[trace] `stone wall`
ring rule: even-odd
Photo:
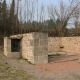
[[[9,37],[4,37],[4,55],[8,58],[20,58],[21,54],[21,52],[11,52],[11,38]]]
[[[33,34],[34,38],[34,62],[37,63],[48,63],[48,34],[46,33],[35,33]]]
[[[48,63],[48,35],[45,33],[38,33],[34,32],[36,33],[31,33],[23,35],[22,44],[22,57],[26,59],[28,59],[29,62],[30,60],[30,62],[35,64],[40,63]]]
[[[57,37],[59,38],[53,37],[49,37],[48,40],[48,51],[51,52],[61,51],[64,52],[77,53],[79,53],[80,55],[80,37]],[[62,49],[61,47],[62,45]]]
[[[12,58],[16,57],[17,58],[21,56],[25,59],[26,59],[32,63],[35,64],[44,63],[48,63],[48,34],[46,33],[38,33],[34,32],[34,33],[23,34],[17,35],[13,35],[8,38],[9,37],[4,38],[4,55],[8,57],[8,58]],[[11,39],[20,39],[21,41],[20,48],[21,46],[20,51],[21,52],[11,52]]]
[[[4,55],[7,56],[9,51],[10,54],[11,50],[11,39],[7,38],[9,37],[4,37]]]
[[[65,52],[78,53],[80,54],[80,37],[63,37],[61,40],[61,45],[65,48],[63,48],[60,50],[64,52],[65,50]]]
[[[27,61],[31,61],[33,64],[34,62],[34,58],[32,61],[30,60],[30,57],[35,55],[33,54],[34,50],[34,44],[33,40],[34,42],[33,34],[31,33],[28,34],[23,34],[22,43],[22,56],[23,58],[29,60]]]
[[[80,37],[49,37],[48,39],[48,34],[46,33],[38,33],[34,32],[34,33],[23,34],[17,35],[13,35],[9,37],[5,37],[4,40],[4,55],[8,57],[9,58],[20,58],[21,55],[24,59],[26,59],[32,63],[34,64],[43,63],[48,63],[48,53],[57,52],[62,52],[60,51],[64,52],[77,53],[79,54],[80,52]],[[20,52],[11,52],[11,39],[20,39],[21,41],[20,48],[21,46]]]
[[[48,51],[49,53],[53,52],[60,51],[60,47],[59,47],[61,42],[61,38],[57,37],[49,37],[48,40]]]

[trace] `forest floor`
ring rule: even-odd
[[[0,80],[80,80],[80,65],[79,60],[74,61],[62,62],[56,63],[40,64],[35,65],[31,64],[28,62],[26,61],[28,60],[20,59],[9,59],[4,56],[3,49],[4,48],[0,47]],[[78,57],[79,59],[79,56]]]

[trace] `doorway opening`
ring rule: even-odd
[[[21,39],[11,39],[11,52],[20,52],[21,46],[20,48],[21,44]]]

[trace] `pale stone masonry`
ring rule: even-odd
[[[54,52],[61,51],[59,45],[60,47],[61,42],[61,38],[57,37],[49,37],[48,40],[48,52],[51,53],[49,52]]]
[[[30,33],[25,35],[24,34],[22,41],[22,57],[26,59],[28,59],[28,61],[29,61],[36,64],[39,63],[48,63],[48,35],[45,33]]]
[[[61,40],[61,45],[65,48],[61,48],[61,52],[62,51],[65,52],[63,51],[67,52],[80,54],[80,37],[63,37]]]
[[[52,52],[50,53],[57,52],[59,51],[60,52],[67,52],[71,53],[80,54],[80,37],[49,37],[48,40],[48,51],[49,53]]]
[[[18,58],[23,57],[23,58],[28,60],[29,61],[34,64],[47,63],[48,63],[48,57],[49,53],[52,54],[50,53],[58,52],[62,52],[75,53],[80,54],[80,37],[48,37],[48,34],[46,33],[32,32],[34,33],[21,34],[17,35],[13,35],[9,37],[4,37],[4,55],[8,58]]]
[[[11,38],[9,37],[4,37],[4,55],[8,57],[6,58],[20,58],[21,54],[21,52],[11,52]]]
[[[9,58],[20,58],[21,56],[25,59],[26,59],[32,63],[35,64],[44,63],[48,63],[48,34],[46,33],[39,33],[35,32],[33,33],[23,34],[17,35],[13,35],[8,38],[9,37],[5,37],[4,40],[4,55],[8,57]],[[12,44],[13,46],[13,50],[19,50],[18,52],[14,52],[16,51],[12,52]],[[15,43],[15,39],[17,41],[20,41],[20,44],[19,42],[17,43],[18,42]],[[18,49],[17,49],[15,48],[19,47]],[[13,39],[13,43],[12,42]],[[15,44],[14,46],[14,42]],[[20,50],[19,49],[20,48]]]

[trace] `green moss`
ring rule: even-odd
[[[0,75],[0,79],[9,78],[9,76],[5,75],[1,76]]]
[[[5,57],[4,60],[2,56],[0,59],[0,80],[35,80],[35,77],[34,76],[29,74],[25,71],[20,69],[19,67],[16,68],[11,65],[7,62],[7,61]],[[19,58],[22,59],[22,57]],[[14,63],[13,62],[13,64],[14,64]]]
[[[4,66],[4,64],[0,64],[0,66]]]
[[[28,63],[34,65],[34,64],[29,61],[27,61]]]
[[[24,58],[22,57],[21,55],[18,59],[19,60]]]
[[[21,35],[21,40],[23,37],[23,35]]]
[[[10,73],[15,76],[12,78],[19,79],[20,78],[22,80],[29,80],[35,77],[32,77],[34,76],[29,75],[25,72],[21,70],[17,70],[13,73]]]
[[[57,53],[56,54],[50,55],[47,56],[49,57],[56,57],[63,56],[61,54]]]

